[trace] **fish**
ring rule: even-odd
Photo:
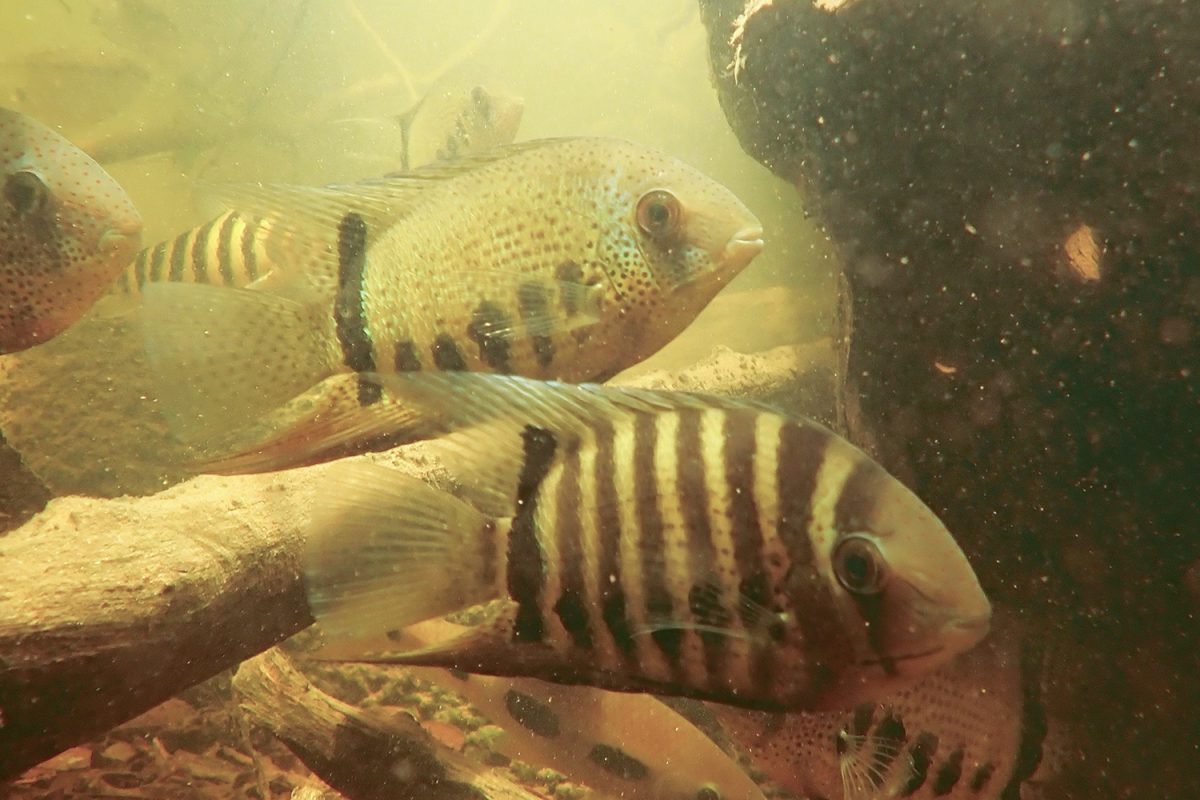
[[[156,396],[175,435],[199,448],[204,472],[267,472],[329,458],[328,421],[371,417],[379,400],[373,384],[356,376],[376,372],[480,371],[570,381],[603,380],[652,354],[678,334],[763,248],[762,224],[728,189],[662,151],[618,139],[571,138],[525,142],[400,176],[342,187],[268,187],[247,193],[237,211],[265,216],[301,257],[274,264],[269,275],[242,289],[176,282],[148,283],[143,287],[146,353],[158,387]],[[340,446],[361,446],[343,437]]]
[[[440,83],[426,93],[416,105],[397,117],[402,136],[401,170],[406,171],[433,162],[453,160],[512,142],[516,136],[524,109],[523,98],[483,84],[456,80]]]
[[[310,608],[327,642],[322,658],[441,667],[782,710],[849,707],[914,680],[974,645],[986,632],[991,608],[966,558],[942,523],[919,499],[862,452],[819,424],[729,398],[467,373],[375,375],[399,426],[416,427],[455,481],[458,496],[378,464],[346,459],[328,467],[309,527],[303,565]],[[388,631],[476,606],[489,616],[469,634],[442,646],[412,650],[379,646]]]
[[[1021,640],[1012,624],[993,624],[993,632],[983,642],[913,685],[873,702],[863,703],[848,712],[761,714],[728,707],[712,706],[725,732],[750,755],[752,762],[777,784],[802,796],[832,800],[883,800],[887,798],[945,798],[953,800],[1018,800],[1024,788],[1046,781],[1054,767],[1042,758],[1054,744],[1047,739],[1047,718],[1040,701],[1037,646]]]
[[[118,279],[113,291],[121,295],[139,295],[147,282],[185,282],[243,288],[268,275],[276,263],[286,260],[289,264],[306,263],[308,242],[290,237],[286,229],[281,231],[271,215],[255,216],[228,209],[206,223],[141,251]],[[415,106],[396,118],[402,129],[402,173],[440,161],[454,160],[477,155],[495,147],[511,144],[516,138],[524,106],[522,98],[482,85],[459,80],[442,82],[427,93]],[[385,181],[379,179],[363,181],[357,188],[360,192]]]
[[[46,125],[16,111],[0,108],[0,271],[0,354],[14,353],[52,339],[82,317],[109,288],[114,279],[139,249],[143,222],[133,202],[116,181],[88,155]]]
[[[534,679],[506,678],[419,667],[411,669],[415,676],[459,694],[505,732],[492,743],[497,751],[510,758],[554,769],[572,781],[585,785],[600,796],[633,800],[766,800],[761,790],[748,774],[711,740],[680,715],[650,695],[608,692],[587,687],[555,685]],[[405,646],[430,645],[463,634],[465,627],[439,620],[418,624],[401,632]]]

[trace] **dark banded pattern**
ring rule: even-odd
[[[557,448],[557,441],[549,431],[528,425],[522,433],[523,461],[517,487],[517,512],[510,531],[507,558],[507,593],[518,605],[513,633],[514,642],[541,642],[544,634],[545,626],[539,606],[543,591],[545,563],[535,524],[541,486],[549,470]]]
[[[352,212],[343,216],[338,229],[338,269],[337,294],[333,304],[336,335],[342,351],[344,364],[352,371],[358,373],[375,372],[375,360],[365,312],[363,296],[366,261],[366,225],[361,216]],[[370,381],[358,381],[358,402],[364,406],[378,402],[382,395],[380,384]]]
[[[634,419],[632,476],[638,489],[632,498],[637,522],[639,556],[642,578],[644,627],[650,629],[650,638],[658,646],[675,678],[679,678],[682,631],[675,623],[679,620],[667,584],[662,559],[650,557],[665,551],[664,521],[659,503],[659,495],[655,466],[655,450],[658,438],[658,417],[647,414],[637,414]]]
[[[579,442],[573,442],[564,447],[560,477],[558,483],[555,502],[557,512],[555,538],[558,547],[560,582],[559,595],[552,609],[575,647],[591,650],[594,644],[592,626],[586,602],[587,593],[584,576],[584,556],[582,538],[582,499]]]
[[[623,529],[620,509],[622,500],[617,493],[614,448],[615,430],[610,422],[602,422],[593,427],[594,446],[595,526],[599,547],[597,586],[601,620],[617,651],[623,658],[627,667],[632,666],[637,654],[626,606],[619,544],[627,534]]]
[[[248,285],[260,277],[264,243],[271,230],[269,222],[250,219],[231,210],[194,229],[142,251],[115,284],[117,291],[128,294],[139,291],[147,282],[180,282],[241,287]]]

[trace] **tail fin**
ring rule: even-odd
[[[340,358],[330,312],[319,304],[307,304],[261,291],[174,283],[146,285],[143,336],[155,388],[155,396],[173,433],[187,444],[203,445],[227,439],[228,430],[244,427],[313,386],[337,369]]]
[[[396,470],[364,462],[342,462],[331,468],[325,476],[310,530],[303,564],[310,606],[325,635],[328,650],[347,658],[355,656],[354,641],[376,642],[388,633],[408,625],[493,600],[503,594],[501,562],[506,551],[496,523],[471,506]]]

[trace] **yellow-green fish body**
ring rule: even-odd
[[[582,686],[563,686],[532,679],[494,677],[426,668],[412,668],[415,675],[457,692],[505,732],[491,745],[510,758],[554,769],[604,797],[632,800],[764,800],[762,792],[746,772],[691,723],[651,695],[607,692]],[[462,633],[462,627],[435,620],[404,630],[404,645],[432,644]]]
[[[355,412],[343,393],[317,384],[342,374],[430,371],[481,371],[576,381],[603,379],[655,352],[688,325],[711,298],[762,249],[762,229],[756,218],[727,189],[666,154],[621,140],[580,138],[524,143],[450,165],[436,165],[406,175],[345,188],[261,190],[251,200],[274,227],[271,232],[304,261],[302,269],[279,263],[249,291],[180,284],[146,284],[147,347],[167,407],[178,409],[174,424],[184,437],[197,442],[218,440],[233,425],[259,420],[299,397],[306,412],[278,420],[280,436],[303,438],[316,420]],[[268,431],[265,440],[247,443],[246,449],[273,453],[255,468],[278,468],[291,462]],[[355,403],[366,408],[376,400],[369,385],[361,386]]]
[[[0,108],[0,354],[22,350],[53,338],[79,319],[101,297],[138,249],[143,222],[129,197],[98,163],[53,130],[18,112]]]
[[[1038,768],[1046,741],[1046,718],[1040,702],[1037,671],[1011,628],[1004,626],[978,646],[913,685],[847,712],[766,714],[713,706],[725,730],[774,782],[802,796],[842,800],[882,800],[894,798],[969,800],[1017,800],[1026,782],[1046,777]]]
[[[439,445],[470,504],[374,465],[349,462],[330,472],[311,535],[305,575],[312,607],[338,657],[441,666],[494,674],[519,675],[626,691],[650,691],[755,707],[782,708],[845,707],[911,681],[976,643],[986,631],[989,606],[965,558],[941,523],[917,498],[862,453],[821,426],[732,400],[466,374],[378,377],[379,391],[396,410],[395,422],[425,436],[450,433]],[[354,643],[418,621],[495,600],[494,619],[459,642],[409,653],[373,652]]]

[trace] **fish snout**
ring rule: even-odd
[[[130,218],[121,220],[114,225],[108,228],[101,234],[97,243],[99,250],[106,253],[129,253],[131,257],[140,249],[142,232],[142,222],[140,217],[135,216]]]
[[[744,227],[736,232],[727,242],[722,252],[722,261],[728,266],[735,266],[740,269],[747,264],[762,251],[764,246],[763,229],[761,225],[755,224]]]

